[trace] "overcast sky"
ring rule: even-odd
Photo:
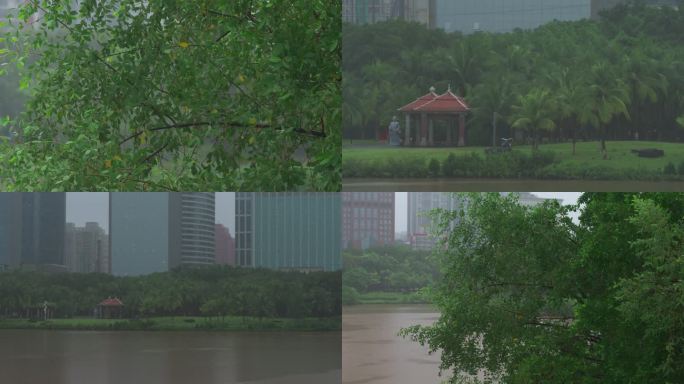
[[[108,233],[108,199],[109,193],[89,192],[75,192],[71,193],[67,193],[67,222],[73,222],[78,226],[82,226],[91,221],[98,222]],[[224,225],[230,228],[231,233],[235,234],[234,221],[234,192],[223,192],[221,193],[216,193],[216,222]]]
[[[75,222],[77,226],[82,226],[89,221],[98,222],[108,233],[108,193],[82,192],[67,193],[67,222]],[[234,192],[229,192],[216,193],[216,222],[223,224],[230,228],[231,233],[235,234],[234,215]],[[403,232],[407,231],[407,192],[395,192],[395,232]],[[576,192],[533,192],[536,196],[547,198],[557,198],[562,199],[563,204],[574,204],[582,193]]]
[[[395,192],[395,232],[399,233],[407,231],[407,192]],[[531,192],[535,195],[544,198],[552,198],[561,199],[563,204],[568,205],[576,203],[582,192]]]

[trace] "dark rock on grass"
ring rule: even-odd
[[[647,148],[649,149],[632,149],[631,152],[636,154],[640,157],[654,158],[663,157],[664,155],[664,150],[652,148]]]

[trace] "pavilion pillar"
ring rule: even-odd
[[[452,131],[454,128],[454,122],[452,119],[448,119],[447,122],[446,141],[446,145],[449,146],[453,145],[453,142]]]
[[[458,146],[465,146],[465,117],[463,113],[459,113],[459,133]]]
[[[411,143],[411,116],[408,112],[405,117],[406,124],[405,125],[405,132],[404,139],[402,145],[405,146],[409,146]]]
[[[428,133],[428,144],[429,146],[433,146],[434,144],[434,123],[433,118],[429,118],[428,121],[429,128]]]
[[[428,121],[427,114],[425,113],[421,113],[420,137],[419,145],[422,146],[426,146],[426,138],[428,131]]]

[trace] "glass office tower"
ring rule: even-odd
[[[237,264],[242,266],[267,268],[285,270],[339,270],[341,266],[341,198],[339,193],[312,193],[308,192],[260,193],[236,193],[236,250]]]
[[[146,193],[110,193],[110,248],[111,270],[114,275],[137,275],[168,271],[181,265],[205,265],[214,264],[215,246],[214,212],[215,204],[213,193]]]

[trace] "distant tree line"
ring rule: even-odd
[[[374,248],[366,251],[350,250],[343,253],[344,270],[343,275],[343,283],[346,289],[351,288],[361,293],[374,291],[395,292],[412,292],[429,285],[438,275],[437,263],[431,256],[431,251],[416,251],[407,246],[393,246],[389,247]]]
[[[684,6],[678,10],[668,7],[657,8],[640,5],[621,5],[605,13],[600,21],[551,22],[536,29],[499,34],[481,32],[468,35],[428,29],[419,24],[394,21],[361,26],[345,25],[343,29],[343,111],[344,135],[349,138],[374,138],[388,123],[399,107],[428,92],[429,86],[435,86],[439,94],[449,87],[467,100],[473,109],[468,118],[468,143],[489,146],[493,140],[492,123],[496,114],[497,137],[516,136],[536,147],[542,141],[573,141],[581,139],[600,140],[605,150],[605,139],[628,139],[682,141],[684,135]]]
[[[245,316],[266,318],[279,317],[295,318],[312,317],[335,317],[341,315],[341,272],[318,272],[308,273],[225,267],[213,267],[200,269],[182,268],[171,272],[132,277],[119,277],[103,274],[75,274],[71,273],[49,274],[36,272],[14,271],[0,273],[0,317],[22,317],[27,308],[34,308],[47,301],[57,317],[91,316],[96,305],[108,297],[118,297],[124,302],[126,317],[173,316]]]

